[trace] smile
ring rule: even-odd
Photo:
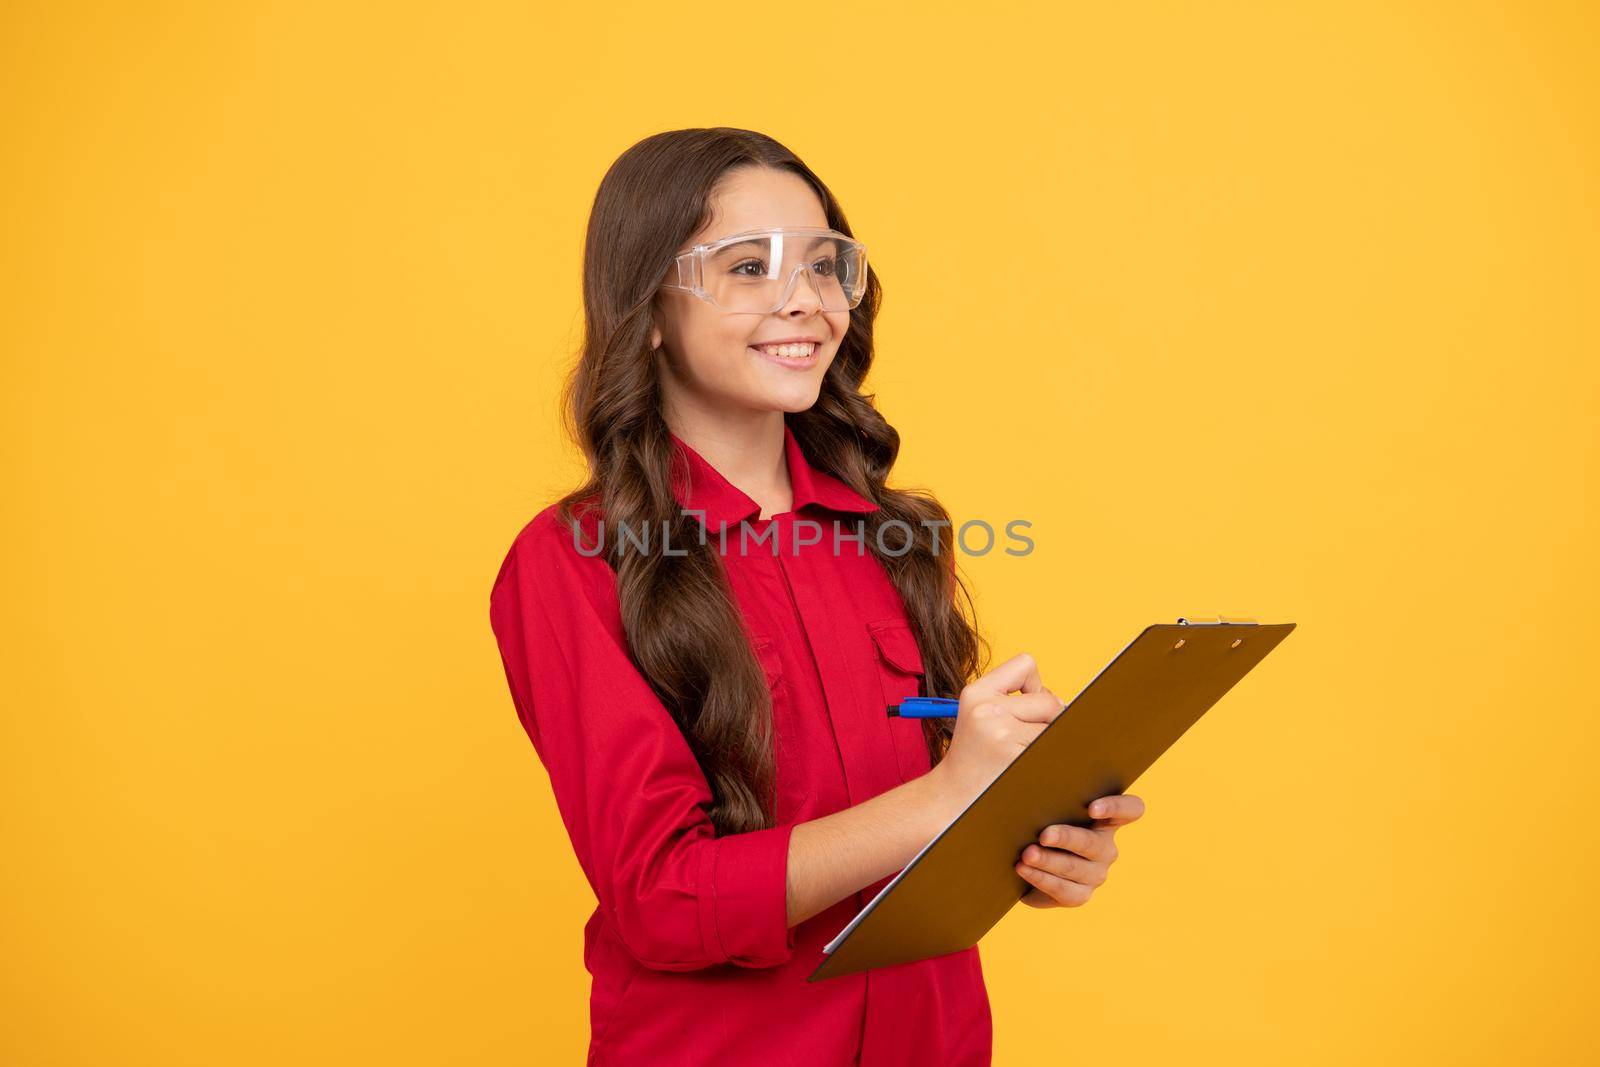
[[[798,343],[758,347],[750,346],[750,350],[781,366],[799,369],[814,367],[819,361],[818,346],[812,343]]]

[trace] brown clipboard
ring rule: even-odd
[[[1122,793],[1189,728],[1295,628],[1295,623],[1261,624],[1245,617],[1181,617],[1176,624],[1151,624],[1110,661],[984,791],[889,882],[826,947],[826,959],[807,979],[813,982],[875,968],[925,959],[973,947],[1032,887],[1013,870],[1022,850],[1053,822],[1092,826],[1086,805],[1097,797]]]

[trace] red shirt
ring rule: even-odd
[[[584,928],[584,961],[592,977],[589,1064],[670,1065],[988,1065],[992,1024],[977,949],[813,983],[805,979],[823,960],[822,948],[886,882],[887,877],[793,927],[786,926],[786,854],[792,826],[857,804],[928,771],[929,757],[918,720],[886,717],[885,705],[918,692],[923,665],[903,603],[879,561],[853,538],[858,520],[877,506],[807,460],[786,423],[785,450],[793,491],[793,510],[760,520],[760,507],[675,435],[689,478],[674,485],[679,506],[703,511],[707,539],[715,551],[725,532],[727,548],[720,557],[771,687],[776,751],[776,827],[717,838],[706,812],[712,792],[681,732],[627,654],[613,571],[596,550],[598,531],[586,525],[581,550],[550,505],[516,536],[490,594],[491,617],[517,714],[549,775],[558,808],[598,905]],[[740,520],[749,520],[751,540],[740,554]],[[608,527],[605,553],[617,543]]]

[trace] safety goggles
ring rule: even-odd
[[[666,284],[660,288],[688,292],[728,312],[765,314],[778,311],[788,303],[802,274],[806,274],[825,311],[845,311],[858,306],[866,290],[867,266],[865,246],[847,235],[830,229],[780,227],[732,234],[708,244],[699,244],[676,256]]]

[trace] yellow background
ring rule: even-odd
[[[763,129],[793,147],[836,189],[886,286],[873,388],[906,441],[896,483],[932,487],[959,519],[1032,520],[1035,554],[963,559],[997,655],[1033,651],[1050,686],[1073,693],[1144,624],[1207,611],[1300,623],[1297,631],[1133,789],[1149,803],[1106,887],[1082,910],[1013,913],[983,942],[1001,1063],[1556,1063],[1594,1054],[1597,646],[1597,29],[1592,5],[936,5],[10,4],[0,18],[4,525],[3,1062],[20,1064],[579,1063],[587,1040],[580,928],[591,904],[531,746],[517,724],[487,623],[487,591],[511,536],[579,472],[556,427],[555,391],[579,338],[580,239],[597,181],[620,151],[657,130],[723,124]]]

